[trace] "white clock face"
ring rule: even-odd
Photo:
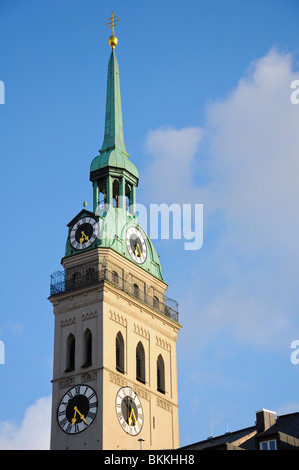
[[[89,247],[95,240],[98,234],[98,222],[92,217],[87,216],[80,219],[76,222],[72,228],[69,237],[70,243],[74,249],[78,250],[82,250]]]
[[[143,425],[143,412],[141,404],[139,399],[137,395],[132,388],[128,387],[122,387],[118,392],[116,398],[116,411],[119,422],[125,432],[133,436],[135,436],[140,433]]]
[[[73,387],[63,396],[57,410],[57,417],[58,423],[61,429],[68,434],[77,434],[85,430],[91,425],[95,418],[97,411],[98,404],[96,392],[89,386],[82,384]]]
[[[126,237],[126,243],[128,251],[132,259],[139,264],[141,264],[145,262],[147,254],[147,250],[145,241],[143,236],[140,230],[135,227],[131,227],[127,230]]]

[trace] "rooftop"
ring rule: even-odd
[[[236,431],[226,433],[216,437],[212,436],[204,440],[179,448],[186,450],[299,450],[299,412],[278,416],[277,417],[275,412],[263,409],[256,412],[256,421],[255,425]]]

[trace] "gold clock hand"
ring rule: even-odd
[[[139,426],[138,421],[137,421],[135,413],[133,408],[132,407],[128,421],[128,424],[131,425],[132,425],[132,420],[133,422],[132,415],[133,415],[135,422],[135,427],[136,425]]]
[[[81,413],[80,412],[76,406],[74,408],[75,412],[79,414],[80,418],[87,424],[87,422],[83,414]]]
[[[81,245],[82,244],[84,243],[84,241],[88,241],[88,242],[90,241],[88,236],[86,235],[84,231],[81,231],[81,234],[82,236],[79,241]]]
[[[135,251],[135,256],[138,256],[138,251],[139,249],[140,257],[142,255],[139,243],[137,243]],[[138,250],[137,249],[138,247]]]
[[[74,407],[75,412],[73,417],[72,420],[72,425],[74,426],[77,420],[76,416],[77,412],[77,407]]]

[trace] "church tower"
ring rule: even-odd
[[[52,274],[50,295],[49,299],[53,306],[55,319],[51,441],[51,449],[96,450],[139,450],[141,439],[145,450],[179,448],[176,352],[176,342],[179,329],[177,303],[164,295],[168,285],[164,281],[159,257],[151,240],[138,222],[135,209],[139,172],[128,156],[124,141],[118,62],[114,51],[117,41],[113,30],[119,19],[112,13],[109,25],[113,29],[109,41],[112,50],[108,66],[106,109],[104,140],[99,154],[91,162],[90,177],[93,187],[93,211],[88,211],[86,206],[69,222],[65,253],[61,261],[64,270]]]

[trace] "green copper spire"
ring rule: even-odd
[[[105,131],[103,144],[100,153],[104,153],[111,149],[116,149],[126,156],[129,156],[126,150],[124,139],[123,126],[122,112],[120,88],[119,71],[118,63],[116,57],[115,52],[113,47],[110,57],[108,67],[107,89],[106,104],[105,127]]]
[[[108,40],[109,44],[112,49],[108,65],[107,89],[105,123],[104,141],[98,155],[92,160],[90,168],[90,178],[94,185],[94,207],[97,207],[98,201],[98,192],[101,185],[99,181],[108,174],[114,179],[117,178],[121,179],[124,177],[126,181],[134,190],[138,186],[139,174],[137,168],[129,158],[129,155],[126,150],[124,138],[122,112],[120,88],[119,69],[115,53],[115,48],[118,42],[118,40],[114,34],[114,28],[118,21],[118,18],[112,12],[111,23],[108,23],[112,29],[112,34]],[[106,190],[107,202],[110,203],[112,195],[110,185],[110,180]],[[134,202],[136,197],[133,197]]]
[[[93,158],[90,167],[90,179],[93,185],[93,214],[84,209],[87,218],[93,215],[99,220],[99,230],[96,241],[88,249],[92,249],[96,246],[113,250],[133,263],[137,263],[140,268],[164,282],[159,257],[151,240],[144,232],[144,239],[146,239],[147,252],[146,259],[141,263],[136,262],[128,250],[127,231],[130,226],[138,226],[136,203],[136,191],[139,181],[139,174],[135,165],[130,159],[125,147],[124,138],[120,88],[119,69],[115,54],[115,50],[118,40],[114,34],[114,29],[119,19],[112,13],[109,25],[112,29],[112,33],[108,40],[112,51],[109,59],[106,102],[105,129],[103,144],[97,156]],[[72,255],[74,251],[68,238],[66,249],[66,256]],[[76,221],[72,220],[69,226],[70,231]],[[83,217],[82,211],[78,217]]]

